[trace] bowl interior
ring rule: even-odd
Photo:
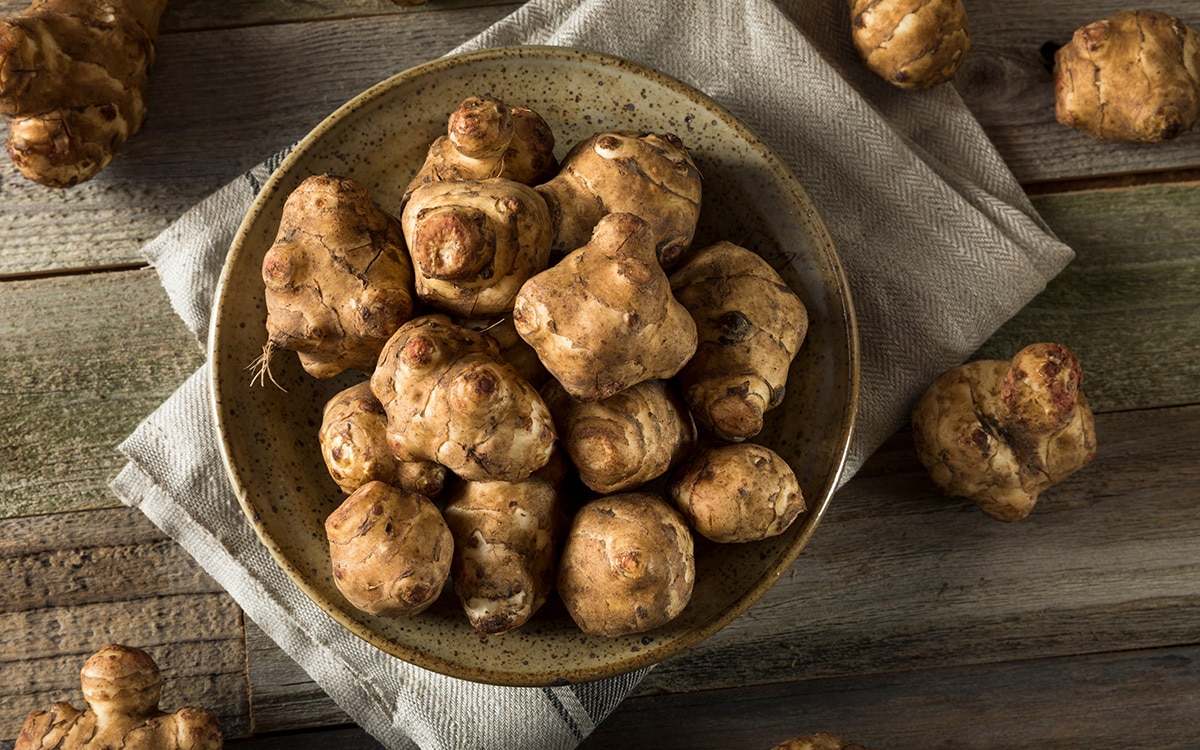
[[[857,340],[849,291],[833,243],[804,190],[778,157],[722,107],[678,82],[620,59],[564,48],[530,47],[490,50],[442,59],[406,72],[373,87],[333,114],[294,150],[264,188],[234,241],[220,284],[210,340],[214,405],[223,458],[242,508],[278,564],[310,598],[352,632],[394,656],[446,675],[495,684],[530,686],[599,679],[658,662],[709,637],[756,601],[793,561],[815,529],[836,487],[852,432],[858,388]],[[522,629],[482,642],[470,626],[449,585],[433,608],[408,621],[379,618],[358,611],[343,599],[333,583],[323,522],[344,497],[325,471],[316,437],[323,405],[334,393],[366,377],[358,374],[318,381],[303,372],[294,354],[282,351],[272,362],[272,373],[282,387],[252,385],[246,368],[263,350],[266,318],[260,262],[275,237],[285,197],[308,175],[326,172],[350,176],[365,184],[380,207],[398,215],[400,196],[421,163],[429,143],[445,130],[446,118],[462,99],[481,92],[535,108],[554,129],[560,158],[572,144],[598,131],[626,129],[677,133],[691,152],[704,178],[704,201],[696,245],[725,238],[760,252],[779,270],[808,307],[812,326],[791,371],[784,405],[769,413],[768,425],[758,440],[779,452],[795,470],[809,508],[784,535],[757,543],[718,546],[697,537],[697,576],[692,602],[678,619],[654,632],[613,639],[582,635],[555,598]]]

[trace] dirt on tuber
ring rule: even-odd
[[[92,655],[81,669],[81,688],[88,708],[82,712],[65,702],[56,703],[49,711],[35,712],[28,716],[15,743],[14,750],[109,750],[116,747],[125,750],[219,750],[223,745],[221,725],[216,715],[203,708],[185,707],[169,714],[159,709],[163,681],[158,665],[144,650],[112,643]]]
[[[935,380],[913,408],[911,425],[917,455],[937,486],[950,495],[970,498],[988,515],[1003,521],[1016,521],[1028,516],[1042,492],[1093,461],[1097,448],[1093,416],[1082,388],[1082,366],[1074,353],[1058,343],[1039,343],[1023,348],[1010,361],[980,360],[950,369]]]
[[[849,0],[852,23],[851,35],[853,43],[865,65],[876,74],[896,87],[907,90],[927,89],[950,80],[962,65],[970,48],[970,32],[966,11],[962,0]]]
[[[1152,143],[1170,140],[1191,129],[1200,117],[1200,33],[1173,16],[1154,10],[1121,10],[1110,17],[1081,27],[1055,55],[1055,112],[1057,121],[1103,140]]]

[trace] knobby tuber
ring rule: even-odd
[[[946,82],[953,77],[965,59],[970,47],[970,34],[967,16],[962,0],[849,0],[852,23],[851,38],[860,56],[869,69],[898,88],[909,90],[922,90]]]
[[[371,614],[397,618],[411,617],[425,610],[438,598],[449,576],[454,549],[453,538],[440,511],[429,499],[419,494],[405,491],[378,481],[372,481],[359,488],[328,516],[325,523],[335,585],[353,606]]]
[[[65,702],[56,703],[49,711],[32,713],[27,717],[13,750],[108,750],[115,747],[124,750],[218,750],[224,745],[219,718],[203,708],[186,707],[169,714],[159,709],[163,680],[158,666],[146,652],[130,646],[112,644],[93,654],[85,663],[81,671],[81,687],[88,708],[82,712]]]
[[[745,442],[725,445],[706,445],[695,452],[673,475],[668,487],[669,496],[696,532],[713,541],[724,543],[750,542],[776,536],[786,531],[805,508],[805,502],[796,476],[786,461],[771,449],[763,446]]]
[[[451,491],[442,512],[456,542],[451,572],[454,588],[472,625],[480,636],[501,634],[521,626],[539,610],[553,590],[558,548],[566,526],[566,516],[555,484],[537,474],[519,482],[459,482]]]
[[[789,369],[807,333],[808,319],[806,307],[768,262],[754,252],[728,242],[718,242],[690,255],[669,277],[673,293],[695,320],[699,339],[696,353],[677,376],[686,401],[700,426],[723,440],[738,441],[753,437],[762,430],[764,413],[783,402]]]
[[[1200,117],[1200,34],[1176,18],[1161,12],[1149,10],[1125,10],[1076,30],[1070,42],[1055,54],[1055,111],[1058,122],[1085,132],[1098,139],[1134,142],[1159,142],[1169,140],[1192,128]]]
[[[690,600],[696,575],[692,535],[683,517],[660,496],[649,492],[619,493],[593,500],[578,510],[572,522],[559,564],[557,591],[577,626],[586,634],[613,637],[648,631],[670,622],[681,613]]]
[[[401,223],[414,266],[416,293],[421,300],[440,311],[467,317],[494,315],[511,311],[516,294],[525,280],[548,266],[553,230],[545,200],[530,187],[511,180],[496,178],[477,181],[440,180],[414,190],[401,214]]]
[[[556,381],[551,380],[543,389],[543,396],[552,413],[563,448],[583,483],[594,491],[607,494],[632,489],[663,475],[685,457],[695,443],[696,431],[689,411],[666,382],[661,380],[644,381],[599,401],[580,401],[571,397]]]
[[[955,367],[938,377],[916,404],[912,413],[913,438],[918,456],[937,486],[949,494],[972,499],[987,514],[1000,520],[1015,521],[1025,517],[1032,510],[1040,493],[1088,464],[1097,453],[1093,417],[1081,385],[1083,374],[1079,360],[1066,346],[1043,342],[1022,349],[1011,361],[981,360]]]
[[[644,380],[672,378],[696,352],[696,325],[688,311],[673,298],[667,276],[654,257],[654,237],[648,223],[633,214],[609,214],[600,220],[590,241],[554,265],[528,280],[517,295],[512,318],[518,332],[537,352],[543,364],[571,395],[584,401],[605,398]]]
[[[143,126],[147,112],[145,98],[149,67],[153,64],[159,22],[167,0],[112,0],[102,3],[85,0],[36,0],[18,17],[0,20],[0,111],[10,126],[7,148],[11,158],[24,177],[53,188],[67,188],[91,178],[111,162],[114,152]]]
[[[480,333],[452,323],[443,315],[428,315],[416,318],[398,329],[383,349],[370,386],[387,413],[387,438],[392,451],[402,461],[424,460],[439,463],[462,478],[472,480],[520,481],[548,463],[556,441],[552,417],[538,392],[501,358],[494,342]]]
[[[386,438],[387,414],[371,390],[369,381],[363,381],[336,394],[326,403],[318,435],[322,456],[332,478],[345,493],[350,494],[366,483],[377,480],[432,498],[440,494],[446,479],[446,468],[429,461],[399,461],[392,453]]]
[[[278,349],[296,351],[305,371],[318,378],[330,378],[352,368],[370,374],[382,348],[393,332],[413,315],[413,273],[398,220],[374,205],[365,187],[353,179],[318,174],[306,179],[286,198],[276,239],[265,255],[262,266],[266,300],[268,340],[259,361],[254,364],[259,379],[269,374],[271,357]]]
[[[404,201],[418,188],[442,180],[482,180],[490,178],[503,178],[530,185],[536,185],[553,177],[559,167],[553,152],[555,141],[551,129],[538,113],[525,106],[511,107],[493,96],[482,95],[466,98],[449,117],[446,134],[439,137],[431,145],[424,163],[405,191]]]
[[[557,176],[536,188],[545,196],[555,223],[554,252],[560,256],[587,244],[599,220],[609,213],[633,213],[649,223],[658,262],[665,268],[672,267],[689,247],[695,232],[701,201],[701,180],[699,172],[684,145],[676,135],[619,131],[598,134],[578,143],[565,157]]]
[[[868,750],[861,745],[843,740],[829,733],[821,732],[818,733],[789,739],[775,746],[772,750]]]

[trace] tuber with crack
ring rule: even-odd
[[[962,65],[970,48],[970,32],[966,11],[962,0],[849,0],[852,23],[851,36],[855,47],[867,68],[896,87],[907,90],[924,90],[950,80]]]

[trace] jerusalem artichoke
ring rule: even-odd
[[[0,21],[0,112],[9,123],[8,153],[24,177],[50,187],[67,188],[91,178],[110,163],[116,150],[143,126],[147,112],[145,97],[149,69],[153,63],[159,22],[167,0],[112,0],[102,3],[85,0],[35,0],[20,16]]]
[[[962,64],[970,48],[970,33],[966,11],[962,0],[849,0],[852,23],[852,40],[860,56],[869,69],[898,88],[909,90],[926,89],[950,80]]]
[[[1041,492],[1087,465],[1097,453],[1093,417],[1082,388],[1082,368],[1076,355],[1060,344],[1042,343],[1023,348],[1011,361],[979,360],[950,369],[936,379],[912,409],[913,440],[919,458],[937,486],[949,494],[971,499],[987,514],[1000,520],[1015,521],[1029,515]]]

